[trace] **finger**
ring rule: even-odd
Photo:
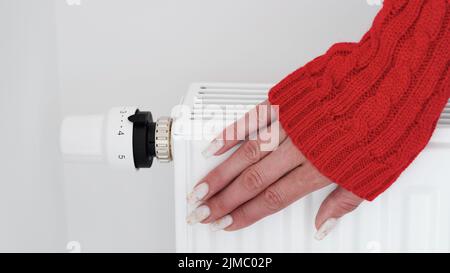
[[[231,149],[233,147],[253,134],[257,133],[257,131],[270,125],[272,121],[276,120],[278,115],[274,109],[267,100],[256,106],[235,122],[225,128],[216,138],[212,140],[210,144],[202,153],[205,158],[208,158],[214,155],[220,155]]]
[[[349,191],[341,187],[337,187],[333,192],[329,194],[320,207],[316,217],[315,224],[317,231],[315,238],[319,240],[323,239],[334,227],[337,223],[337,219],[354,210],[359,206],[364,199],[361,198]]]
[[[275,213],[308,194],[324,187],[331,183],[328,179],[320,174],[310,162],[305,162],[303,165],[298,167],[269,187],[253,199],[244,204],[233,211],[228,215],[211,224],[212,229],[225,228],[225,230],[230,231],[241,229],[250,225],[265,217]]]
[[[243,143],[232,155],[210,172],[195,186],[193,191],[188,196],[188,200],[189,204],[194,205],[201,201],[206,200],[221,190],[246,169],[250,166],[256,163],[278,147],[280,143],[284,141],[287,136],[283,129],[278,124],[278,120],[271,125],[262,130],[259,135],[265,135],[264,131],[270,130],[275,126],[279,131],[276,135],[274,132],[270,133],[274,136],[270,143],[267,143],[264,138],[259,137],[255,140],[250,140]]]
[[[256,196],[273,183],[304,162],[305,158],[302,153],[298,151],[290,139],[288,137],[279,147],[278,149],[268,155],[259,162],[253,165],[247,169],[240,175],[229,185],[217,194],[205,201],[205,205],[210,209],[210,213],[209,217],[205,219],[204,223],[209,223],[227,214],[247,201]]]

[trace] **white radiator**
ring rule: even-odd
[[[347,252],[450,251],[450,178],[448,174],[450,159],[450,103],[448,103],[431,141],[427,147],[393,186],[373,202],[365,202],[357,210],[341,219],[336,229],[322,241],[316,241],[313,237],[315,232],[314,219],[321,202],[334,186],[331,186],[298,201],[286,209],[259,222],[241,231],[231,232],[221,231],[212,233],[207,225],[198,224],[194,226],[187,225],[185,219],[189,209],[186,203],[186,195],[199,180],[210,170],[230,154],[207,160],[202,157],[201,152],[209,142],[201,136],[206,134],[212,137],[226,125],[240,116],[253,106],[266,98],[270,85],[236,84],[212,84],[193,84],[184,99],[184,108],[174,112],[174,122],[172,128],[174,166],[175,170],[176,248],[177,252]],[[223,115],[212,115],[213,109],[227,106],[227,113]]]

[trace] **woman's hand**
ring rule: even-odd
[[[220,136],[213,140],[204,153],[206,157],[214,155],[221,155],[243,141],[242,145],[226,160],[210,172],[197,184],[192,192],[188,197],[188,202],[192,205],[199,205],[187,218],[188,223],[194,224],[199,222],[210,223],[213,230],[224,229],[228,231],[234,231],[248,226],[267,216],[279,211],[299,199],[332,183],[329,179],[322,175],[304,156],[295,146],[278,123],[276,110],[265,101],[250,111],[242,118],[226,128]],[[315,225],[318,230],[315,237],[320,240],[335,226],[336,220],[357,207],[363,199],[338,186],[323,202],[316,216]],[[273,142],[268,146],[267,141]],[[270,141],[266,138],[270,134]]]

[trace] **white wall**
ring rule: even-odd
[[[58,89],[56,51],[56,30],[53,1],[0,0],[0,149],[0,252],[9,251],[65,251],[67,232],[62,174],[62,166],[57,144],[60,118],[60,103]]]
[[[196,81],[246,82],[276,82],[291,71],[327,49],[333,42],[358,40],[369,26],[379,7],[368,5],[365,0],[304,0],[219,0],[159,0],[53,0],[56,11],[57,40],[54,45],[45,33],[27,34],[33,42],[46,41],[47,47],[41,49],[57,53],[59,71],[60,103],[56,101],[57,95],[54,88],[30,82],[28,88],[5,93],[3,83],[1,93],[2,114],[10,114],[19,105],[21,110],[35,109],[39,116],[38,124],[48,124],[53,131],[46,131],[49,138],[40,135],[45,144],[32,142],[31,156],[22,167],[14,142],[23,140],[19,134],[27,131],[28,127],[17,124],[10,119],[3,119],[0,125],[12,128],[7,134],[7,142],[2,141],[2,151],[13,157],[12,161],[2,159],[2,172],[7,174],[1,182],[1,209],[0,242],[10,242],[6,249],[20,248],[29,249],[25,233],[38,231],[45,226],[52,229],[32,244],[50,240],[47,235],[64,226],[65,220],[61,207],[52,205],[55,199],[62,198],[61,180],[57,177],[59,159],[55,153],[57,120],[50,114],[60,106],[63,115],[97,113],[116,105],[137,105],[150,110],[157,116],[170,113],[170,108],[179,102],[189,83]],[[68,236],[62,231],[54,232],[55,237],[79,242],[83,251],[170,251],[174,250],[173,177],[171,166],[155,164],[154,168],[133,173],[119,172],[100,165],[64,164],[64,184],[66,196],[65,208],[67,212]],[[46,1],[18,0],[1,0],[0,20],[26,20],[3,8],[19,1],[30,9],[22,7],[28,14],[52,12]],[[40,162],[47,168],[53,168],[52,177],[44,176],[31,166]],[[22,29],[7,28],[8,35],[1,35],[2,42],[17,39],[13,34],[22,33]],[[46,21],[51,30],[50,19],[38,17],[36,22],[27,23],[27,27],[38,27]],[[45,212],[51,219],[30,216],[34,211]],[[36,53],[32,57],[41,56],[44,65],[54,57]],[[37,206],[24,214],[20,203]],[[3,43],[0,54],[11,55],[4,48]],[[47,150],[52,152],[51,158],[43,156]],[[13,54],[9,62],[18,63]],[[22,227],[16,218],[25,219]],[[38,72],[48,67],[36,67]],[[39,94],[48,99],[42,102]],[[7,79],[15,77],[7,72]],[[68,5],[79,1],[81,5]],[[25,67],[27,59],[21,59]],[[52,198],[42,200],[47,195]]]

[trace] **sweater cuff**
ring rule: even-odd
[[[424,148],[428,142],[450,94],[450,5],[448,1],[406,1],[386,0],[383,8],[377,16],[371,28],[358,43],[342,43],[334,45],[327,52],[291,74],[271,89],[269,96],[270,103],[280,107],[279,118],[281,125],[293,142],[311,163],[324,175],[346,189],[367,200],[372,200],[389,187]]]

